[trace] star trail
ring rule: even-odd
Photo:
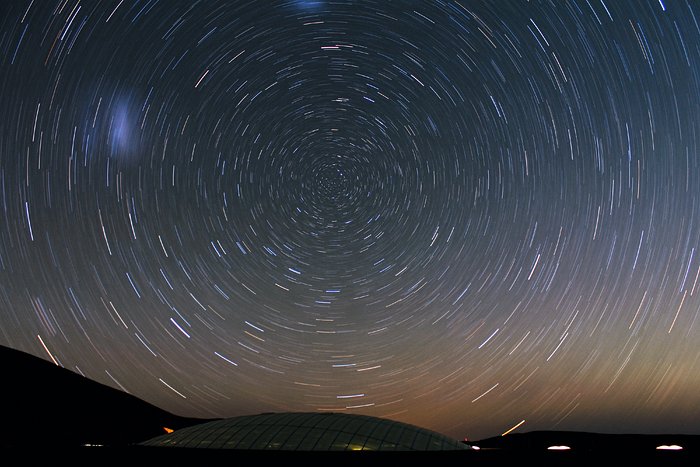
[[[565,429],[609,432],[700,432],[700,113],[700,5],[691,1],[348,1],[6,0],[0,10],[0,344],[23,350],[184,416],[219,417],[274,411],[341,411],[387,417],[470,439],[498,435],[520,423],[518,430]]]

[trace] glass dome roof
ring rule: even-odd
[[[181,429],[169,434],[156,437],[140,444],[148,446],[249,450],[314,451],[339,451],[358,450],[381,451],[413,451],[462,450],[469,449],[466,445],[435,432],[404,423],[369,416],[339,413],[272,413],[223,419]]]

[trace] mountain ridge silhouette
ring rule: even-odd
[[[178,416],[127,393],[97,382],[72,371],[25,352],[0,345],[0,367],[4,376],[0,389],[0,398],[4,402],[3,421],[0,425],[0,447],[39,445],[65,446],[97,445],[122,446],[140,442],[166,432],[164,428],[177,429],[211,420]]]

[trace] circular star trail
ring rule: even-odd
[[[28,0],[4,2],[0,9],[0,284],[0,343],[32,353],[179,414],[206,417],[286,410],[359,412],[407,421],[456,436],[484,437],[498,434],[524,420],[522,428],[641,432],[698,432],[692,411],[700,402],[700,228],[700,126],[700,7],[688,1],[449,2],[317,1],[244,2]]]

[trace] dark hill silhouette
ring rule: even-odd
[[[522,452],[544,452],[551,446],[567,446],[576,452],[643,452],[654,453],[657,447],[663,445],[682,445],[684,452],[700,453],[700,435],[666,434],[610,434],[564,431],[535,431],[531,432],[505,435],[468,443],[484,449],[495,449]]]
[[[61,446],[65,447],[92,444],[119,446],[139,442],[164,433],[164,427],[175,429],[200,423],[208,420],[182,417],[172,414],[131,395],[88,379],[78,374],[26,353],[0,345],[0,368],[2,372],[0,395],[3,405],[0,427],[0,447],[39,445]]]

